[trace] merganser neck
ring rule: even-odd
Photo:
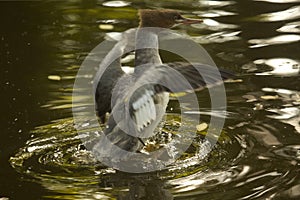
[[[158,37],[156,28],[139,28],[136,33],[136,40],[135,61],[135,65],[136,67],[147,64],[162,64],[162,62],[159,54],[159,50]]]

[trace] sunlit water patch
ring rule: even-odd
[[[254,0],[256,1],[260,1],[274,3],[295,3],[300,2],[299,0]]]
[[[194,11],[193,14],[197,14],[198,16],[208,18],[217,17],[228,16],[237,15],[237,13],[221,10],[213,9],[215,10],[203,11]]]
[[[293,33],[300,33],[300,21],[296,21],[298,22],[294,22],[288,23],[281,27],[277,29],[278,32]]]
[[[300,40],[300,35],[291,34],[287,34],[285,35],[281,35],[269,38],[263,39],[251,39],[248,41],[251,45],[248,47],[252,48],[256,48],[263,47],[271,45],[275,45],[286,44],[290,43],[299,42]]]
[[[271,59],[259,59],[254,61],[253,63],[259,66],[264,65],[266,65],[272,68],[274,70],[261,73],[257,73],[256,75],[267,75],[286,76],[298,76],[300,73],[300,63],[299,61],[286,58],[275,58]]]
[[[260,21],[265,21],[269,22],[280,21],[289,20],[298,19],[300,16],[300,6],[294,6],[285,10],[276,12],[262,14],[256,17],[257,20]]]
[[[130,2],[124,1],[107,1],[102,4],[103,6],[112,7],[122,7],[129,6],[130,4]]]
[[[236,3],[233,1],[209,1],[205,0],[203,1],[198,1],[198,2],[201,6],[210,7],[210,8],[213,7],[222,7],[234,4]]]
[[[240,40],[239,33],[240,35],[240,31],[233,31],[235,32],[229,31],[222,31],[220,32],[214,33],[202,36],[197,36],[193,37],[194,40],[199,43],[204,44],[219,43],[223,43],[233,41]]]
[[[214,31],[220,31],[226,29],[237,29],[238,27],[238,25],[231,24],[227,24],[221,23],[215,20],[211,19],[204,19],[202,24],[198,24],[192,25],[194,28],[201,29],[206,29]]]

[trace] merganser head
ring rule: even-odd
[[[176,24],[182,23],[183,24],[189,24],[200,23],[203,21],[199,19],[194,19],[184,18],[178,11],[166,9],[159,10],[141,9],[140,11],[139,9],[140,23],[140,27],[155,27],[166,28],[170,28]]]

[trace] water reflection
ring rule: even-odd
[[[163,188],[168,188],[173,187],[174,182],[167,182],[163,180],[167,179],[171,180],[177,176],[182,176],[188,179],[195,176],[195,171],[201,171],[212,166],[228,164],[223,158],[227,154],[233,156],[232,161],[238,156],[244,157],[238,152],[236,156],[232,154],[229,149],[233,146],[239,149],[239,143],[235,140],[228,139],[223,139],[219,145],[224,147],[215,147],[211,156],[206,161],[206,157],[201,157],[202,153],[206,155],[202,150],[206,148],[197,148],[199,141],[195,141],[192,148],[186,152],[183,158],[175,163],[166,170],[158,173],[137,175],[119,172],[104,166],[95,159],[92,154],[83,147],[81,143],[83,134],[78,135],[76,130],[73,126],[72,118],[58,120],[48,125],[37,127],[35,131],[32,131],[32,139],[28,140],[26,146],[19,151],[15,156],[11,157],[10,161],[13,167],[20,173],[25,173],[36,181],[40,183],[46,188],[54,192],[53,198],[65,198],[65,195],[74,198],[83,198],[88,199],[109,197],[113,194],[118,194],[120,199],[127,199],[130,197],[136,197],[148,199],[153,199],[154,195],[163,199],[173,199],[171,191]],[[229,173],[220,171],[218,176],[214,173],[204,173],[207,180],[214,180],[221,184],[224,179],[219,179],[221,174],[232,180],[232,173]],[[84,130],[86,137],[90,138],[91,134],[98,134],[96,130],[91,129],[89,130]],[[170,131],[173,127],[171,121],[164,130]],[[202,145],[210,145],[208,141],[207,142]],[[193,187],[188,184],[183,187]],[[196,149],[200,152],[193,153]],[[171,116],[170,120],[175,120]],[[60,196],[55,194],[60,192]],[[221,136],[224,138],[229,136]],[[178,191],[175,187],[174,191]]]
[[[231,41],[240,40],[240,37],[238,36],[240,33],[240,31],[231,32],[227,31],[221,31],[223,32],[219,32],[206,35],[202,36],[194,36],[193,39],[197,42],[203,44],[219,43],[223,43]]]
[[[289,189],[282,193],[282,196],[287,196],[291,198],[296,198],[300,196],[300,191],[299,193],[300,189],[300,184],[293,186],[289,188]]]
[[[284,123],[291,125],[299,134],[300,132],[300,112],[299,108],[300,102],[300,92],[286,89],[274,88],[262,88],[262,92],[258,92],[254,93],[252,92],[247,94],[242,97],[249,103],[254,103],[253,110],[263,110],[269,112],[266,117],[279,120]],[[269,134],[277,130],[272,130],[272,127],[268,127],[271,129],[267,135],[268,138],[264,139],[264,134],[260,133],[256,135],[259,136],[269,144],[270,143],[277,145],[279,144],[278,139],[274,138],[275,137]],[[266,132],[267,129],[262,127],[269,125],[258,125],[260,126],[255,128],[258,130],[266,130],[261,132]],[[277,107],[273,106],[277,105]]]
[[[101,4],[104,6],[111,7],[122,7],[129,6],[130,4],[130,2],[124,1],[107,1]]]
[[[36,182],[49,191],[41,198],[74,199],[132,199],[136,198],[153,199],[224,199],[246,199],[299,198],[299,167],[300,149],[298,144],[300,131],[299,118],[300,90],[298,82],[299,70],[299,51],[290,48],[289,44],[299,42],[299,7],[282,4],[300,2],[296,0],[259,0],[247,2],[243,1],[175,1],[162,1],[70,1],[66,2],[48,1],[43,10],[49,14],[49,19],[44,19],[41,29],[45,42],[55,49],[48,72],[42,78],[49,90],[38,93],[42,96],[49,93],[48,101],[41,108],[55,114],[55,120],[28,133],[31,137],[10,160],[11,166],[23,177],[18,181]],[[196,42],[204,45],[214,58],[218,66],[230,69],[235,69],[240,72],[242,81],[226,85],[228,101],[228,112],[224,113],[211,112],[209,102],[204,91],[198,94],[202,112],[193,114],[200,114],[204,124],[208,124],[212,114],[226,119],[226,125],[219,141],[209,156],[200,157],[206,153],[201,151],[200,145],[207,145],[207,149],[211,148],[209,141],[202,141],[206,130],[199,131],[197,139],[183,157],[165,171],[154,174],[141,174],[137,175],[122,173],[102,165],[84,148],[78,135],[74,128],[70,110],[74,78],[82,61],[90,50],[103,40],[108,38],[112,41],[119,40],[121,31],[137,26],[137,22],[136,7],[141,8],[176,8],[184,13],[206,18],[203,25],[187,28],[180,25],[177,30],[192,35]],[[170,109],[171,113],[163,131],[170,133],[177,125],[176,112]],[[255,6],[259,6],[264,14],[254,15]],[[126,64],[132,62],[132,54],[122,60]],[[283,3],[276,6],[276,12],[268,13],[275,8],[269,3]],[[100,134],[95,130],[84,130],[88,133]],[[89,105],[76,105],[79,110]],[[254,21],[247,21],[247,16],[253,17]],[[266,1],[263,7],[259,1]],[[257,30],[260,24],[264,29]],[[267,48],[254,48],[267,45]],[[285,34],[278,36],[278,32]],[[99,62],[95,56],[95,63]],[[173,106],[174,110],[179,108]]]
[[[300,2],[299,0],[254,0],[257,1],[261,1],[273,3],[293,3]]]
[[[238,167],[230,167],[229,169],[220,171],[210,171],[210,170],[206,172],[196,172],[192,175],[186,177],[182,177],[171,180],[167,183],[174,186],[173,190],[176,194],[175,197],[178,196],[185,197],[183,196],[188,196],[188,192],[192,192],[196,194],[201,194],[206,193],[208,189],[212,186],[220,185],[221,184],[225,184],[232,181],[233,179],[237,179],[242,178],[249,173],[251,167],[247,166],[242,166]]]
[[[214,31],[219,31],[225,29],[237,29],[238,27],[238,25],[231,24],[227,24],[221,23],[215,20],[211,19],[204,19],[202,24],[193,24],[192,27],[199,29],[206,29]]]
[[[288,23],[281,27],[277,29],[278,32],[293,33],[300,33],[300,21],[296,22],[294,22]]]
[[[193,14],[195,14],[201,17],[210,18],[216,17],[227,16],[237,15],[237,13],[226,11],[220,10],[216,10],[217,9],[213,10],[199,11],[194,11]]]
[[[257,124],[250,125],[250,126],[251,127],[247,128],[247,132],[248,132],[254,136],[256,137],[257,141],[266,146],[272,147],[273,146],[281,145],[278,138],[274,135],[274,132],[276,132],[276,128],[270,125],[266,124],[262,124],[257,122]]]
[[[198,1],[198,4],[204,7],[204,6],[207,7],[213,8],[214,7],[222,7],[234,4],[237,2],[233,1],[220,1],[216,0],[212,1],[208,0],[204,0],[202,1]]]
[[[263,88],[263,91],[270,93],[273,93],[278,94],[285,103],[282,108],[273,108],[265,109],[271,113],[275,113],[277,115],[267,115],[267,117],[280,120],[284,123],[290,124],[290,125],[294,127],[297,132],[300,133],[300,106],[299,108],[300,102],[300,93],[299,91],[295,91],[283,89]]]
[[[276,115],[268,115],[269,118],[278,119],[279,119],[283,122],[289,124],[294,127],[297,132],[300,133],[300,119],[299,121],[300,115],[300,109],[295,107],[287,107],[289,108],[273,109],[268,109],[267,111],[278,114]]]
[[[281,35],[265,39],[251,39],[247,42],[253,45],[249,46],[251,48],[256,48],[263,47],[271,45],[286,44],[300,41],[300,35],[291,34],[287,34],[285,35]]]
[[[271,59],[259,59],[254,61],[253,63],[259,66],[260,65],[266,65],[273,68],[273,70],[271,71],[260,73],[255,74],[257,75],[268,75],[287,76],[298,76],[300,73],[300,62],[296,60],[294,60],[287,58],[273,58]]]
[[[111,189],[116,188],[121,188],[118,190],[113,192],[118,194],[117,197],[122,200],[133,199],[143,199],[147,200],[158,199],[164,199],[169,200],[174,199],[172,194],[168,188],[168,186],[164,180],[161,180],[161,174],[136,175],[118,172],[112,175],[104,175],[101,179],[100,187],[111,187]],[[120,189],[125,188],[127,189]]]
[[[295,6],[288,9],[281,11],[269,13],[259,15],[256,19],[259,21],[265,21],[269,22],[280,21],[288,20],[297,19],[300,17],[300,6]]]

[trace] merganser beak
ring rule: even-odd
[[[193,24],[201,23],[204,21],[200,19],[196,19],[186,18],[183,17],[179,19],[174,20],[176,21],[176,23],[188,24],[186,25]]]

